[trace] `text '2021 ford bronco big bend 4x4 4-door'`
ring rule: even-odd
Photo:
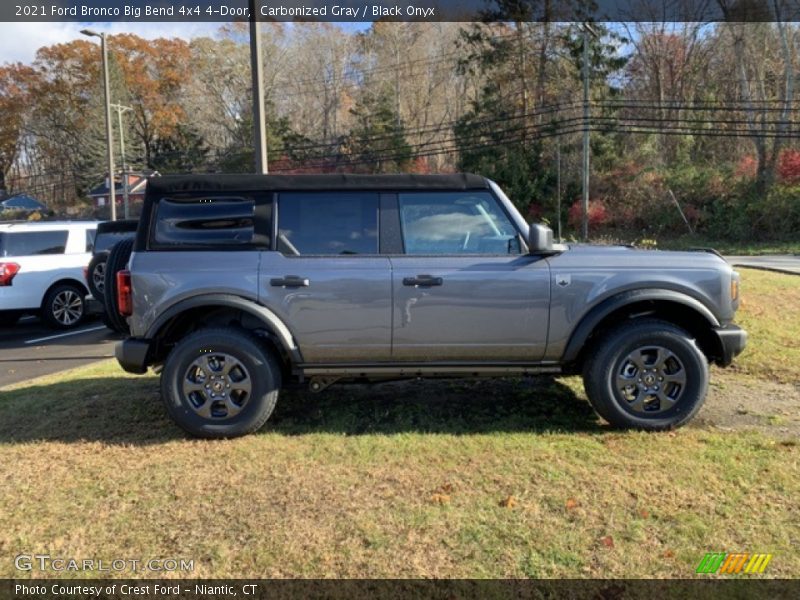
[[[476,175],[328,175],[306,176],[207,175],[158,177],[150,181],[128,269],[117,273],[117,307],[129,323],[131,336],[117,347],[117,359],[128,372],[143,373],[150,365],[161,367],[162,394],[170,416],[189,433],[207,437],[232,437],[257,430],[271,415],[282,384],[307,382],[313,392],[339,381],[374,381],[425,376],[495,376],[546,373],[583,373],[587,394],[597,412],[614,426],[661,429],[683,425],[698,411],[706,396],[710,362],[726,366],[745,346],[746,334],[732,323],[739,300],[739,276],[716,253],[644,251],[628,247],[554,246],[550,229],[526,223],[496,183]]]

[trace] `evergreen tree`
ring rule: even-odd
[[[89,98],[87,108],[87,127],[78,162],[77,176],[80,187],[86,191],[90,190],[106,177],[108,170],[106,116],[106,107],[102,71],[97,86]],[[130,171],[143,167],[144,150],[138,136],[135,135],[132,125],[133,116],[129,110],[122,114],[122,125],[124,133],[125,153],[126,162]],[[129,106],[130,96],[121,69],[113,53],[108,54],[110,99],[111,103],[125,106]],[[122,167],[119,121],[117,110],[111,107],[111,121],[113,137],[113,152],[117,174],[121,173]]]
[[[173,136],[157,139],[151,151],[151,159],[149,167],[163,174],[193,172],[205,170],[207,166],[209,149],[202,137],[190,124],[179,124]]]
[[[371,173],[394,173],[408,170],[411,164],[412,150],[406,139],[404,127],[393,106],[391,91],[385,87],[373,89],[368,84],[357,105],[350,110],[355,122],[345,144],[350,159],[356,170]]]
[[[239,120],[233,136],[233,140],[222,152],[218,161],[217,169],[223,172],[246,173],[253,172],[255,162],[253,113],[250,107]],[[289,121],[286,117],[274,118],[276,111],[272,102],[265,100],[267,123],[266,131],[268,156],[273,160],[282,157],[285,150],[284,140],[291,137],[292,133],[290,128]]]

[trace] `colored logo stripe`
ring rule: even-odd
[[[708,553],[703,557],[695,572],[708,574],[717,572],[721,573],[736,574],[744,572],[752,574],[757,573],[763,573],[772,557],[772,554],[726,553]]]
[[[744,571],[746,573],[763,573],[772,556],[771,554],[754,554]]]
[[[749,556],[749,554],[739,553],[732,553],[727,555],[727,557],[720,570],[721,573],[738,573],[741,569]]]
[[[726,553],[707,553],[702,560],[696,571],[698,573],[715,573],[719,568],[726,556]]]

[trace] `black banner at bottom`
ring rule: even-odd
[[[713,599],[767,599],[800,598],[800,579],[794,580],[729,578],[725,579],[659,580],[337,580],[240,580],[236,579],[182,580],[174,579],[102,580],[78,579],[0,580],[0,600],[90,600],[94,599],[147,600],[245,600],[399,598],[447,600],[476,599],[551,599],[560,598],[602,600],[692,598]]]

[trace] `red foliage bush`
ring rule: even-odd
[[[589,200],[588,215],[589,227],[591,228],[603,225],[609,222],[610,218],[609,212],[604,202],[597,200]],[[568,222],[572,227],[577,229],[581,227],[583,212],[581,200],[576,200],[570,208],[568,212]]]
[[[757,161],[755,157],[751,155],[745,155],[739,162],[735,171],[735,176],[738,178],[744,178],[751,179],[755,178],[757,171]]]
[[[796,149],[785,149],[780,154],[778,162],[778,175],[781,182],[791,184],[800,183],[800,150]]]

